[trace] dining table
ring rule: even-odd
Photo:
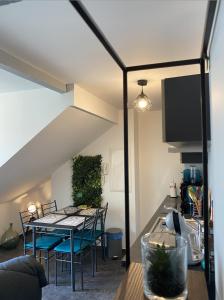
[[[74,233],[84,222],[85,218],[91,217],[96,213],[96,209],[93,208],[76,210],[71,216],[71,207],[66,207],[59,210],[50,213],[40,218],[31,220],[24,225],[32,229],[33,256],[36,258],[36,240],[37,228],[39,234],[40,230],[44,235],[44,230],[49,228],[54,229],[68,230],[70,232],[69,236],[70,240],[70,244],[71,266],[71,285],[74,292],[75,290],[75,282],[74,277],[75,279],[74,260],[74,251],[73,253],[74,245]],[[103,209],[99,209],[99,218],[103,219],[102,218],[102,213]]]

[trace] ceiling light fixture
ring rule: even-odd
[[[152,106],[152,102],[151,101],[148,97],[148,96],[144,94],[143,90],[143,86],[146,86],[148,82],[147,80],[142,79],[137,81],[138,85],[142,87],[142,88],[141,92],[133,102],[133,107],[138,111],[143,112],[147,110],[150,110]]]

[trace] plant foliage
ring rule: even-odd
[[[148,272],[148,280],[149,286],[152,292],[157,295],[161,297],[175,297],[179,295],[184,291],[185,287],[185,281],[183,275],[182,277],[181,263],[178,256],[171,258],[171,254],[165,250],[164,244],[161,246],[157,244],[157,249],[151,252],[149,258],[150,262],[150,266]],[[176,268],[179,272],[174,272]]]
[[[72,177],[72,195],[73,201],[75,206],[82,205],[86,205],[94,207],[100,207],[102,200],[101,172],[102,157],[101,155],[91,156],[84,156],[80,155],[73,158],[73,163],[72,168],[73,172]]]

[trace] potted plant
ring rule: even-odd
[[[181,237],[174,237],[178,240],[176,244],[171,246],[167,244],[167,236],[163,238],[163,234],[168,235],[171,233],[160,233],[159,236],[160,240],[157,244],[156,239],[156,233],[146,235],[142,239],[142,256],[143,260],[144,280],[144,291],[146,295],[150,298],[150,296],[155,296],[162,297],[166,299],[174,298],[182,296],[184,297],[180,299],[185,299],[187,294],[186,286],[187,272],[187,252],[186,241]]]

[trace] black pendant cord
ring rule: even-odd
[[[128,138],[128,89],[127,76],[127,72],[123,70],[123,111],[124,133],[124,173],[125,179],[124,177],[125,189],[125,227],[126,249],[126,268],[127,270],[130,264],[130,218],[129,197],[129,159]]]
[[[208,148],[207,144],[208,140],[207,115],[207,107],[206,103],[207,103],[205,87],[206,86],[205,77],[205,59],[203,58],[202,57],[200,65],[201,77],[201,105],[202,125],[201,123],[202,129],[202,137],[203,159],[203,179],[204,183],[203,188],[204,188],[203,197],[203,205],[204,227],[204,237],[205,259],[205,273],[207,285],[209,285],[210,279],[210,275],[209,252],[209,244],[208,240],[209,234],[209,219],[208,196]]]

